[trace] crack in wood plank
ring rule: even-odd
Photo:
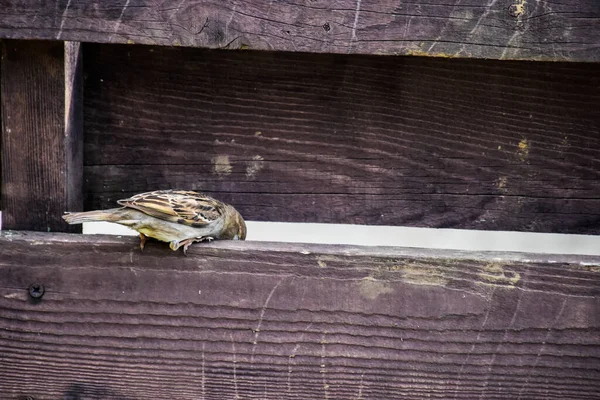
[[[233,338],[233,333],[230,333],[232,352],[232,361],[233,379],[234,395],[234,399],[238,400],[240,397],[238,384],[237,369],[237,356],[234,337]]]
[[[237,6],[237,2],[234,2],[234,4],[231,10],[231,12],[230,16],[227,21],[225,25],[224,41],[228,39],[228,32],[229,26],[233,19],[236,13]]]
[[[365,373],[361,374],[358,389],[358,391],[356,399],[358,400],[362,400],[363,399],[364,381],[364,374]]]
[[[498,345],[497,345],[490,361],[488,367],[485,377],[483,386],[480,393],[479,399],[482,400],[484,397],[488,388],[491,372],[495,364],[498,353],[500,349],[506,341],[507,337],[507,332],[513,328],[518,313],[521,312],[521,302],[523,297],[524,291],[519,291],[519,293],[514,311],[508,326],[502,331],[504,331],[502,339]]]
[[[206,375],[205,368],[206,364],[205,359],[205,347],[206,343],[204,341],[202,344],[201,366],[201,400],[205,400],[206,398]]]
[[[459,387],[461,381],[462,373],[471,355],[475,349],[475,347],[479,344],[481,335],[484,329],[489,317],[493,305],[492,301],[495,292],[498,287],[494,286],[490,294],[489,299],[489,304],[485,315],[482,323],[479,329],[475,340],[472,344],[464,360],[459,369],[458,375],[456,379],[454,394],[454,399],[457,399]]]
[[[254,338],[252,344],[251,364],[253,364],[256,347],[258,344],[258,340],[261,330],[262,323],[268,306],[271,299],[277,288],[285,281],[287,277],[284,277],[280,280],[279,280],[269,293],[261,309],[258,322],[254,331]]]
[[[321,337],[321,341],[320,342],[321,346],[320,363],[320,372],[322,379],[323,395],[325,400],[328,400],[330,396],[329,385],[327,379],[326,351],[326,342],[327,344],[326,338],[327,332],[324,332]]]
[[[542,354],[546,348],[546,344],[554,328],[559,321],[562,317],[568,299],[566,297],[562,303],[553,322],[550,325],[547,330],[547,332],[542,342],[539,350],[537,354],[533,365],[530,369],[522,386],[518,394],[517,400],[521,400],[524,391],[535,369],[536,369]]]
[[[473,27],[464,40],[471,40],[472,36],[479,27],[483,21],[493,10],[494,5],[496,4],[497,0],[490,0],[486,8],[487,8],[478,19]],[[454,58],[460,56],[466,48],[467,43],[463,43],[458,51],[454,54]]]
[[[433,49],[439,42],[444,35],[445,31],[447,30],[448,26],[451,22],[451,21],[450,17],[448,19],[444,25],[440,30],[440,32],[438,36],[433,40],[431,45],[430,46],[426,52],[431,53]],[[461,2],[461,0],[455,0],[455,1],[451,9],[450,8],[449,16],[453,15],[456,9]],[[496,0],[491,0],[494,1]]]
[[[129,5],[131,0],[126,0],[122,8],[119,16],[115,25],[113,29],[113,32],[109,37],[108,41],[111,42],[112,40],[113,35],[117,34],[119,30],[124,15]]]
[[[354,21],[352,27],[351,38],[354,42],[355,41],[357,40],[356,31],[357,28],[360,11],[361,3],[362,0],[356,0],[356,5],[354,17]]]
[[[56,38],[58,40],[60,40],[62,34],[63,28],[65,24],[68,11],[71,4],[72,0],[68,0],[68,1],[62,14],[62,16],[60,24]],[[57,0],[57,4],[58,2],[58,0]]]

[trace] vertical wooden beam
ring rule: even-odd
[[[82,180],[82,113],[81,64],[78,44],[57,42],[21,41],[7,40],[2,43],[2,51],[0,87],[2,123],[0,146],[1,172],[1,202],[3,229],[50,231],[73,231],[60,219],[65,210],[81,210],[83,205]]]
[[[3,220],[2,215],[2,174],[2,145],[3,147],[2,140],[3,133],[2,125],[3,127],[2,120],[2,113],[0,108],[0,231],[2,231],[2,224]],[[0,82],[1,84],[2,70],[2,51],[3,41],[4,40],[0,39]],[[2,94],[0,90],[0,106],[2,99]]]
[[[66,169],[65,173],[66,185],[66,211],[83,211],[83,108],[83,66],[81,46],[81,42],[64,42],[64,50],[65,64],[64,68],[65,80],[65,106],[64,110],[65,136],[65,155]],[[62,229],[72,229],[61,225]],[[82,229],[78,226],[77,230]]]

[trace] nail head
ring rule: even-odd
[[[43,285],[38,283],[34,283],[29,286],[28,291],[30,296],[35,299],[39,299],[40,298],[44,295],[45,289]]]

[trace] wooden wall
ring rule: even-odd
[[[108,0],[54,1],[0,0],[0,117],[0,200],[5,228],[22,230],[0,233],[0,397],[12,399],[103,399],[171,398],[186,399],[384,399],[388,398],[525,399],[597,399],[600,393],[600,258],[593,257],[498,253],[469,253],[391,248],[215,242],[191,247],[188,258],[154,242],[141,254],[134,238],[86,237],[46,232],[70,229],[61,220],[62,211],[110,207],[120,198],[145,190],[176,187],[206,191],[237,206],[248,220],[322,222],[598,234],[600,230],[600,66],[587,61],[600,61],[600,13],[593,0],[454,2],[351,1]]]
[[[85,208],[111,208],[117,199],[145,190],[175,187],[205,191],[236,206],[249,220],[343,223],[598,234],[600,228],[600,65],[439,59],[415,57],[389,57],[217,51],[191,49],[85,44],[84,124],[85,128]]]

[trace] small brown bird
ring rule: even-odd
[[[170,248],[175,251],[182,247],[184,254],[192,243],[215,239],[228,240],[246,240],[246,226],[242,217],[234,207],[203,194],[191,191],[173,190],[160,190],[135,195],[130,198],[117,201],[121,208],[83,212],[66,213],[63,218],[68,224],[76,224],[93,221],[105,221],[120,224],[138,231],[141,239],[140,248],[143,250],[147,237],[170,243]]]

